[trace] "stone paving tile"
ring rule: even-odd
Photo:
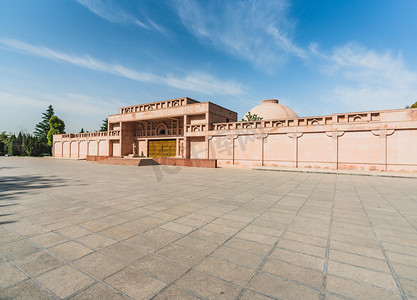
[[[386,261],[377,259],[371,257],[367,257],[349,253],[331,249],[329,255],[329,259],[336,261],[354,265],[382,272],[390,273],[389,267]]]
[[[30,275],[34,277],[47,271],[57,267],[63,265],[63,262],[45,251],[37,252],[23,257],[15,261],[15,263]]]
[[[105,222],[97,220],[92,220],[94,221],[90,221],[83,223],[81,223],[80,226],[91,231],[100,231],[110,227],[110,225]]]
[[[236,285],[227,282],[222,280],[200,272],[195,270],[191,270],[177,281],[176,284],[179,287],[183,288],[203,297],[211,299],[233,299],[237,297],[240,292],[241,288]]]
[[[328,273],[351,279],[373,285],[386,288],[394,291],[397,290],[396,284],[391,274],[374,271],[353,266],[333,261],[328,261]]]
[[[5,243],[22,239],[23,238],[19,235],[11,231],[7,230],[1,230],[0,233],[0,245],[4,243]]]
[[[143,250],[132,246],[125,242],[121,242],[110,245],[106,248],[101,250],[101,253],[115,258],[128,264],[130,264],[138,260],[143,257],[147,254],[147,252]]]
[[[415,277],[411,280],[404,278],[399,278],[406,295],[410,297],[417,297],[417,282]]]
[[[72,225],[55,231],[57,232],[66,236],[67,236],[72,239],[76,239],[83,236],[90,234],[91,234],[91,231],[85,229],[77,225]]]
[[[286,239],[301,242],[306,244],[310,244],[321,247],[327,247],[327,238],[314,237],[314,236],[307,235],[289,231],[284,235],[285,240]]]
[[[24,190],[20,193],[9,192],[0,206],[0,214],[15,223],[0,224],[0,259],[1,273],[13,276],[0,276],[0,297],[46,299],[53,293],[57,296],[78,299],[157,298],[229,298],[254,299],[283,298],[318,298],[319,294],[326,299],[382,299],[416,297],[417,280],[417,218],[415,180],[341,175],[268,172],[228,169],[179,168],[176,174],[164,173],[158,182],[151,167],[130,168],[121,166],[108,166],[73,160],[10,158],[0,158],[0,164],[13,168],[0,170],[1,175],[22,176],[39,175],[39,170],[47,170],[43,179],[60,181],[45,188]],[[35,276],[34,282],[26,275]]]
[[[182,234],[168,230],[163,229],[159,228],[155,228],[144,233],[146,235],[163,241],[170,242],[171,242],[178,239],[184,235]]]
[[[297,284],[290,281],[285,280],[281,278],[267,274],[259,273],[255,277],[251,283],[250,282],[250,287],[265,294],[283,299],[318,299],[320,292],[302,285]]]
[[[9,300],[15,299],[26,300],[45,300],[54,299],[54,297],[46,292],[40,288],[30,280],[26,280],[14,286],[4,290],[0,291],[0,299]]]
[[[100,234],[94,233],[93,234],[87,235],[77,239],[77,241],[78,241],[86,245],[91,248],[96,250],[101,249],[117,242],[116,240],[110,238]]]
[[[134,246],[137,247],[145,249],[149,251],[153,252],[165,246],[170,243],[167,241],[162,241],[158,239],[152,237],[148,235],[140,234],[138,234],[124,241],[124,242]]]
[[[166,300],[177,299],[192,300],[201,299],[197,297],[196,297],[189,293],[176,287],[170,286],[154,298],[156,300]]]
[[[288,250],[280,248],[276,248],[271,254],[271,257],[277,259],[291,263],[296,266],[299,266],[314,269],[322,272],[324,265],[324,258],[309,255]]]
[[[196,250],[205,254],[209,254],[215,250],[218,246],[218,243],[213,243],[205,240],[189,237],[191,236],[186,236],[175,242],[175,244]]]
[[[393,252],[387,251],[387,255],[389,259],[393,262],[399,263],[415,267],[417,267],[417,256],[411,256]]]
[[[135,269],[130,266],[106,279],[105,282],[114,288],[119,290],[129,296],[135,299],[149,299],[156,295],[160,291],[166,286],[166,283],[153,278],[140,271]]]
[[[0,274],[3,274],[0,278],[0,289],[3,289],[15,284],[28,278],[25,274],[10,264],[5,262],[1,263],[0,264]]]
[[[169,222],[161,226],[160,227],[160,228],[168,230],[182,234],[187,234],[194,230],[194,227],[189,226],[182,224],[181,224],[174,222]]]
[[[134,267],[141,270],[153,275],[163,280],[171,283],[185,273],[189,268],[189,267],[183,265],[172,261],[168,259],[158,255],[150,254],[136,262],[133,266]]]
[[[14,259],[18,259],[30,254],[33,253],[41,251],[41,249],[40,248],[25,240],[21,240],[19,241],[13,242],[6,244],[0,246],[0,252],[8,258],[14,260]]]
[[[401,277],[407,278],[412,280],[416,280],[417,276],[417,268],[412,266],[402,264],[393,262],[391,262],[391,264],[394,269],[396,274]]]
[[[127,229],[120,226],[116,226],[100,231],[100,234],[102,234],[111,238],[118,241],[124,240],[135,235],[136,233],[133,231]]]
[[[192,266],[196,264],[204,258],[205,256],[203,253],[187,248],[180,246],[174,245],[170,245],[158,251],[157,253],[170,259],[180,263],[188,266]]]
[[[71,261],[79,258],[93,252],[94,251],[84,246],[79,243],[72,241],[70,241],[65,243],[49,248],[50,251],[58,255],[66,260]]]
[[[240,249],[246,251],[251,252],[258,255],[265,255],[271,250],[271,246],[256,242],[242,239],[235,237],[225,243],[226,246],[233,248]]]
[[[246,290],[241,298],[243,300],[269,300],[274,298],[272,298],[250,290]]]
[[[327,283],[326,287],[328,291],[354,299],[401,299],[401,295],[374,286],[362,284],[355,282],[350,280],[330,275],[327,278]]]
[[[223,279],[229,281],[233,282],[242,286],[246,286],[252,276],[255,272],[254,270],[231,263],[224,261],[216,259],[217,258],[208,257],[193,268],[207,273]]]
[[[290,240],[283,239],[278,243],[278,247],[290,250],[301,252],[306,254],[316,256],[323,257],[325,256],[326,248],[317,246],[294,241]]]
[[[74,261],[74,264],[83,270],[100,279],[103,279],[119,271],[125,267],[125,264],[117,261],[107,256],[97,252],[88,255],[78,260]]]
[[[255,269],[259,266],[263,259],[263,256],[258,255],[245,251],[239,249],[222,246],[213,252],[211,256],[234,263],[244,267]]]
[[[197,238],[211,242],[221,244],[225,242],[229,237],[223,234],[213,232],[199,229],[189,234],[189,236]]]
[[[43,285],[50,290],[59,297],[63,298],[67,297],[88,286],[94,282],[93,280],[82,273],[67,265],[65,265],[49,272],[43,274],[36,278]]]
[[[50,232],[42,234],[32,237],[31,236],[31,241],[32,241],[37,244],[46,248],[62,243],[69,240],[64,236],[60,235],[54,232]]]
[[[72,300],[90,300],[94,299],[105,300],[121,300],[125,299],[125,298],[115,292],[108,287],[107,287],[102,284],[96,284],[81,292],[75,296],[70,298]]]
[[[270,273],[285,278],[300,282],[315,288],[320,289],[322,285],[322,276],[323,278],[322,272],[317,271],[299,267],[287,263],[272,259],[269,259],[262,268],[262,271]]]

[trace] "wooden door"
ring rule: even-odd
[[[149,139],[148,144],[149,157],[175,157],[176,155],[176,140],[150,140]]]

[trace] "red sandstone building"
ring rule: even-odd
[[[257,166],[274,166],[340,169],[356,169],[390,171],[417,171],[417,109],[406,109],[338,114],[314,117],[300,117],[292,110],[273,99],[264,101],[249,112],[264,118],[258,121],[237,121],[237,113],[210,102],[201,102],[188,98],[181,98],[121,108],[119,114],[108,116],[108,132],[101,132],[54,135],[53,156],[69,158],[104,157],[167,157],[198,160],[215,160],[218,166],[223,167],[236,165],[252,167]]]

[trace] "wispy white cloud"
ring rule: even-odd
[[[138,18],[122,9],[122,8],[115,3],[109,0],[105,1],[99,0],[77,0],[79,4],[83,5],[85,7],[95,14],[104,19],[110,22],[120,24],[132,24],[148,30],[154,30],[165,34],[166,30],[163,26],[157,24],[147,18],[143,18],[146,20],[139,20]]]
[[[356,107],[359,109],[371,109],[403,107],[406,104],[411,104],[417,96],[417,72],[410,71],[406,66],[401,55],[394,55],[389,51],[379,53],[353,42],[351,42],[341,47],[334,48],[330,54],[326,55],[319,51],[317,46],[313,48],[317,55],[325,59],[326,71],[334,78],[340,78],[340,83],[336,85],[330,93],[324,97],[328,101],[335,101],[343,103],[348,107]]]
[[[249,61],[258,67],[271,72],[291,55],[304,59],[308,57],[309,53],[292,42],[291,33],[296,23],[288,18],[288,2],[284,0],[259,1],[255,0],[239,1],[216,1],[176,0],[176,6],[177,12],[183,24],[191,33],[204,42],[208,42],[218,49]]]
[[[41,113],[47,108],[49,104],[53,105],[56,114],[65,121],[67,132],[78,132],[83,126],[85,130],[93,131],[98,130],[102,120],[110,113],[118,113],[120,107],[126,106],[128,104],[116,99],[106,99],[73,93],[65,93],[57,95],[32,91],[0,91],[0,111],[9,112],[0,118],[0,128],[14,132],[20,128],[30,133],[33,131],[35,124],[40,121]]]
[[[86,56],[79,56],[50,49],[46,47],[39,47],[19,41],[11,39],[0,39],[0,43],[9,49],[16,50],[29,54],[57,61],[61,61],[89,69],[119,76],[140,82],[159,84],[163,84],[175,88],[199,92],[206,94],[215,94],[240,95],[244,93],[244,89],[241,84],[233,81],[223,81],[215,78],[209,74],[198,72],[189,74],[184,77],[166,76],[161,76],[151,73],[138,71],[116,64],[111,64]]]

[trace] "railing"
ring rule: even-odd
[[[110,130],[112,131],[94,132],[82,133],[68,134],[64,134],[63,133],[62,138],[80,138],[95,137],[99,137],[116,136],[116,137],[120,136],[120,130]]]
[[[181,99],[176,99],[158,102],[153,103],[134,106],[126,107],[120,109],[120,114],[124,114],[131,113],[146,111],[160,109],[173,107],[182,106],[187,104],[187,98],[179,98]]]
[[[207,124],[189,124],[191,125],[186,125],[186,132],[195,132],[208,131],[208,127]]]
[[[354,114],[338,114],[330,116],[299,118],[293,119],[271,120],[249,121],[234,122],[222,123],[214,123],[213,126],[216,131],[241,129],[264,128],[284,127],[291,126],[307,126],[326,125],[336,123],[370,122],[375,122],[380,120],[380,113],[356,113]]]
[[[166,134],[157,134],[157,130],[144,130],[136,131],[135,134],[136,137],[146,137],[151,136],[149,137],[159,136],[163,137],[172,136],[182,136],[183,134],[183,129],[181,128],[177,128],[179,129],[168,129]]]

